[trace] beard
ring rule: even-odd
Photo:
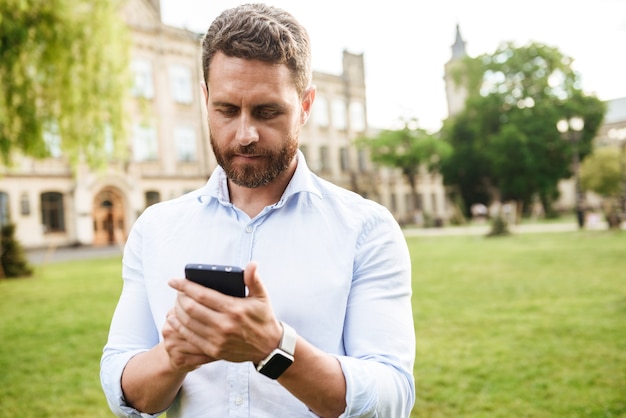
[[[274,180],[287,170],[298,149],[297,133],[288,134],[276,149],[271,149],[264,148],[257,142],[244,146],[239,145],[232,148],[220,147],[212,134],[210,134],[211,145],[218,164],[223,168],[229,180],[240,186],[248,188],[257,188],[268,184]],[[251,155],[255,156],[255,162],[251,164],[236,164],[232,161],[236,155]]]

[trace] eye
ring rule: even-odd
[[[255,117],[262,119],[268,120],[271,119],[278,117],[281,113],[278,109],[271,107],[262,107],[264,108],[260,108],[255,111]]]
[[[226,117],[234,117],[238,115],[239,111],[238,107],[232,106],[225,106],[217,108],[217,111]]]

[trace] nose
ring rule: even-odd
[[[259,140],[259,136],[258,131],[252,120],[249,116],[242,115],[239,122],[236,135],[236,139],[239,144],[245,146],[250,144]]]

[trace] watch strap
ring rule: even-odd
[[[281,321],[280,321],[283,331],[279,345],[279,347],[275,349],[263,360],[256,366],[257,371],[272,379],[276,379],[293,363],[296,343],[297,339],[297,333],[293,328]]]
[[[297,334],[295,330],[287,324],[282,321],[280,321],[283,329],[283,333],[281,339],[280,344],[278,348],[287,353],[294,356],[297,337]]]

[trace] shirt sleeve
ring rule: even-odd
[[[140,353],[148,350],[159,343],[159,332],[152,317],[142,273],[140,252],[141,244],[139,220],[133,228],[124,250],[122,275],[124,280],[122,293],[112,319],[107,343],[104,348],[101,360],[100,379],[109,406],[114,414],[119,417],[156,417],[161,414],[153,415],[142,413],[126,405],[121,386],[121,376],[126,365],[131,358]],[[127,318],[134,318],[130,322]]]
[[[346,321],[344,329],[344,344],[347,356],[338,356],[347,384],[346,402],[347,407],[342,417],[408,417],[415,401],[415,389],[413,371],[415,352],[415,336],[411,300],[411,263],[406,241],[399,227],[391,215],[386,212],[365,227],[357,244],[353,281],[347,307]]]

